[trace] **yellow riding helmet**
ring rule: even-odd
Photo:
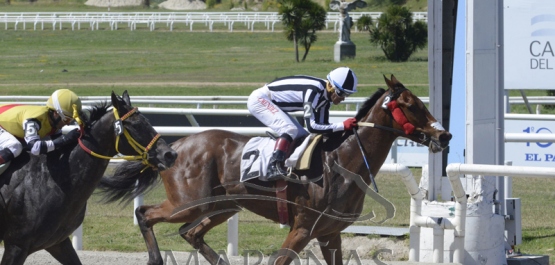
[[[51,95],[46,104],[48,108],[55,111],[60,115],[63,120],[67,117],[73,118],[73,105],[77,106],[76,107],[77,111],[81,111],[82,107],[81,101],[75,93],[68,89],[58,89]]]

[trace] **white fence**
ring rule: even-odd
[[[248,96],[131,96],[132,102],[138,104],[149,104],[149,106],[160,105],[193,105],[199,108],[208,105],[215,109],[222,105],[241,105],[246,107]],[[49,96],[0,96],[0,104],[8,104],[16,102],[21,104],[44,105]],[[361,105],[368,99],[364,97],[348,97],[341,104],[346,106],[346,110],[358,110]],[[548,105],[555,105],[555,97],[551,96],[535,96],[526,98],[529,104]],[[88,105],[97,104],[104,101],[111,101],[110,97],[106,96],[80,96],[83,104]],[[520,97],[509,97],[509,104],[518,105],[527,103]],[[429,103],[429,97],[419,97],[425,105]],[[537,119],[538,115],[530,115],[532,119]],[[510,115],[514,114],[505,114],[505,116]]]
[[[125,26],[131,30],[136,30],[138,25],[143,25],[150,30],[155,30],[157,26],[163,26],[172,31],[177,24],[188,26],[190,31],[193,31],[193,25],[201,24],[211,32],[215,23],[224,25],[232,33],[235,23],[241,23],[245,25],[248,30],[254,31],[254,24],[263,24],[266,30],[274,31],[276,24],[281,23],[280,15],[276,12],[10,12],[8,13],[0,13],[0,23],[4,23],[6,31],[10,26],[15,30],[21,29],[25,30],[28,24],[33,26],[34,31],[39,27],[43,31],[45,24],[50,25],[52,30],[63,29],[63,25],[71,26],[72,30],[80,30],[83,23],[89,30],[98,30],[100,24],[104,24],[112,30],[116,30],[120,27]],[[340,18],[339,12],[328,12],[326,23],[326,27],[329,28],[329,24],[333,24],[334,31],[338,30]],[[381,12],[349,12],[350,15],[355,23],[361,16],[366,15],[376,19],[381,15]],[[427,12],[416,12],[412,14],[414,20],[418,20],[427,21]]]

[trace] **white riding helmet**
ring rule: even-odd
[[[66,117],[73,118],[73,105],[77,105],[76,106],[77,111],[81,111],[82,107],[81,102],[79,98],[75,93],[68,89],[60,89],[55,91],[47,101],[46,106],[50,109],[56,111],[60,115],[62,119],[66,119]]]
[[[334,86],[338,95],[342,96],[343,93],[347,96],[357,92],[357,89],[356,89],[358,82],[357,78],[355,74],[350,68],[346,67],[340,67],[333,70],[328,74],[327,78],[330,83]]]

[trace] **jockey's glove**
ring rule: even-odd
[[[53,140],[54,145],[56,149],[69,144],[73,144],[76,143],[80,135],[79,129],[74,129],[66,134]]]
[[[343,123],[345,132],[346,131],[348,131],[357,126],[357,122],[355,118],[347,118]]]

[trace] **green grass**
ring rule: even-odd
[[[6,88],[0,93],[7,94],[17,91],[21,93],[36,92],[36,84],[54,84],[65,87],[69,83],[152,82],[253,82],[262,84],[282,76],[300,73],[324,77],[333,68],[345,65],[352,68],[356,71],[362,91],[373,91],[379,86],[384,86],[383,74],[394,74],[417,93],[424,93],[424,86],[409,86],[413,84],[427,84],[427,51],[423,50],[414,55],[411,61],[404,63],[392,63],[385,60],[380,50],[369,43],[367,34],[363,33],[352,34],[352,39],[357,45],[357,59],[337,63],[333,61],[333,45],[337,39],[337,33],[327,32],[319,34],[319,39],[311,49],[307,59],[304,63],[295,63],[293,44],[286,41],[282,33],[218,32],[207,33],[203,32],[131,31],[121,29],[117,31],[104,30],[96,31],[47,30],[43,31],[3,31],[0,37],[0,82]],[[231,89],[218,90],[214,92],[210,89],[200,89],[183,84],[169,88],[180,94],[191,94],[198,93],[202,95],[223,94],[235,95],[238,91]],[[95,89],[99,86],[76,87],[76,92],[85,95],[102,92]],[[245,87],[240,93],[247,95],[254,87]]]
[[[513,197],[517,198],[521,198],[522,208],[522,220],[523,234],[522,238],[523,244],[517,247],[523,252],[528,253],[550,255],[555,255],[555,226],[553,225],[555,204],[553,202],[555,198],[555,179],[533,178],[513,178]],[[551,264],[555,264],[552,259]]]
[[[380,50],[369,43],[367,33],[352,33],[352,39],[357,45],[357,58],[340,63],[333,62],[333,45],[337,39],[337,33],[327,31],[319,33],[319,39],[312,48],[305,63],[294,62],[293,46],[280,32],[270,33],[265,31],[228,33],[224,30],[210,33],[200,26],[192,32],[183,27],[171,32],[161,26],[152,33],[143,27],[134,32],[124,28],[112,32],[104,24],[99,31],[81,30],[72,32],[66,25],[62,31],[49,29],[34,31],[28,27],[26,31],[5,30],[0,26],[0,95],[48,95],[56,88],[69,87],[81,95],[109,95],[112,90],[120,93],[127,88],[132,96],[145,95],[248,95],[257,85],[241,85],[241,83],[262,84],[277,77],[294,74],[305,74],[323,77],[333,68],[345,65],[354,69],[359,78],[361,92],[356,96],[366,96],[384,85],[382,74],[394,74],[417,95],[427,96],[428,73],[427,50],[418,51],[407,63],[390,63],[385,60]],[[513,197],[522,198],[523,221],[523,245],[516,246],[526,253],[551,255],[555,248],[554,203],[555,180],[543,179],[522,179],[514,178]],[[91,198],[84,224],[84,249],[91,250],[144,251],[145,246],[137,227],[132,225],[132,206],[122,207],[116,204],[97,204],[99,197],[95,195]],[[280,245],[287,232],[274,223],[244,211],[240,216],[240,249],[257,249],[269,251]],[[397,216],[383,225],[407,227],[408,223],[409,197],[401,181],[395,177],[384,175],[378,177],[381,193],[397,206]],[[191,249],[179,236],[174,235],[181,224],[157,224],[155,228],[161,249],[186,251]],[[216,249],[226,249],[226,225],[221,225],[207,235],[206,240]],[[164,187],[160,186],[146,196],[145,204],[157,204],[165,199]],[[35,5],[33,10],[67,11],[76,9],[60,0],[60,7]],[[28,11],[27,3],[17,2],[11,6],[0,5],[2,11]],[[374,209],[379,217],[384,215],[380,208],[368,200],[364,213]],[[211,85],[212,82],[234,82],[231,86]],[[545,91],[526,91],[527,95],[545,95]],[[513,106],[513,112],[524,112],[524,106]],[[192,82],[206,83],[201,86],[188,84]],[[131,82],[141,84],[134,86],[124,85]],[[80,5],[78,11],[90,10]],[[374,225],[367,221],[357,225]],[[511,91],[512,96],[521,95],[516,91]],[[156,85],[164,81],[169,85]],[[418,177],[419,170],[413,174]]]

